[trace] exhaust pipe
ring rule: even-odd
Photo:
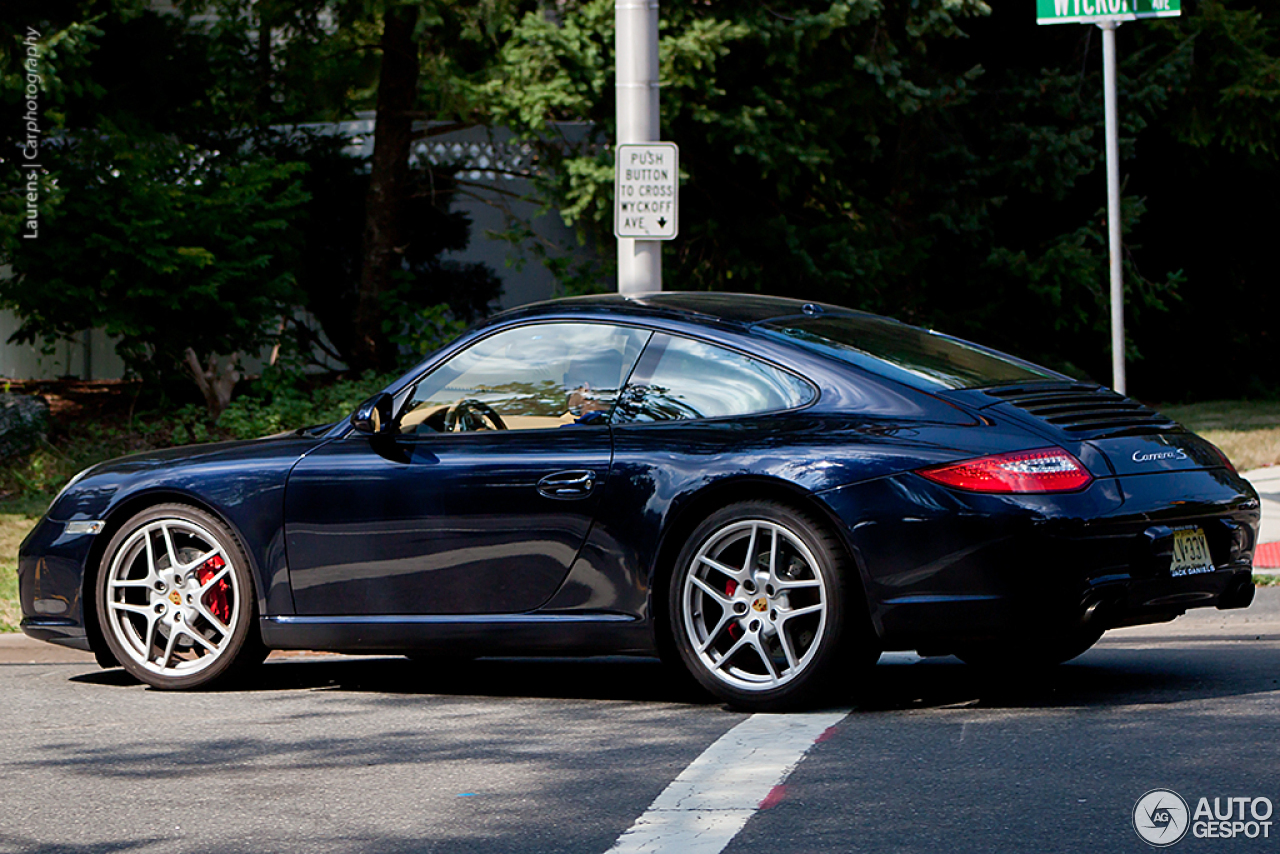
[[[1109,628],[1115,623],[1117,618],[1123,611],[1124,592],[1115,589],[1090,592],[1082,605],[1078,622],[1083,626]]]
[[[1229,584],[1220,596],[1216,608],[1222,610],[1244,608],[1250,605],[1254,599],[1256,588],[1250,576],[1246,576]]]

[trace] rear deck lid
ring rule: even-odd
[[[1205,440],[1189,432],[1173,432],[1156,435],[1115,437],[1095,439],[1088,443],[1099,449],[1107,458],[1118,475],[1139,475],[1173,471],[1225,467],[1225,462],[1212,445]]]
[[[1226,463],[1213,446],[1165,416],[1139,402],[1100,385],[1076,382],[1058,383],[1051,382],[1011,385],[963,392],[965,403],[991,413],[1000,412],[1023,422],[1048,438],[1067,446],[1079,443],[1101,452],[1115,473],[1122,476],[1223,467]]]

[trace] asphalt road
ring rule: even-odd
[[[655,662],[626,660],[534,661],[487,660],[447,671],[394,658],[274,657],[249,691],[172,695],[146,689],[69,652],[5,637],[0,640],[0,851],[78,854],[117,852],[571,852],[604,854],[686,766],[747,717],[680,691]],[[1086,656],[1046,674],[985,679],[955,660],[896,656],[876,668],[861,702],[820,742],[723,850],[737,854],[868,851],[1147,851],[1131,825],[1132,806],[1143,793],[1160,786],[1177,791],[1194,811],[1199,798],[1266,797],[1280,808],[1280,588],[1268,588],[1247,612],[1196,612],[1168,625],[1112,632]],[[1280,851],[1279,808],[1269,838],[1183,838],[1174,851]]]

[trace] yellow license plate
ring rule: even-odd
[[[1213,572],[1214,568],[1206,537],[1202,529],[1198,527],[1175,529],[1170,577],[1178,577]]]

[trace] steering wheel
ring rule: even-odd
[[[486,403],[475,399],[464,399],[455,403],[446,411],[443,424],[444,432],[465,432],[488,429],[503,430],[508,429],[496,411]]]

